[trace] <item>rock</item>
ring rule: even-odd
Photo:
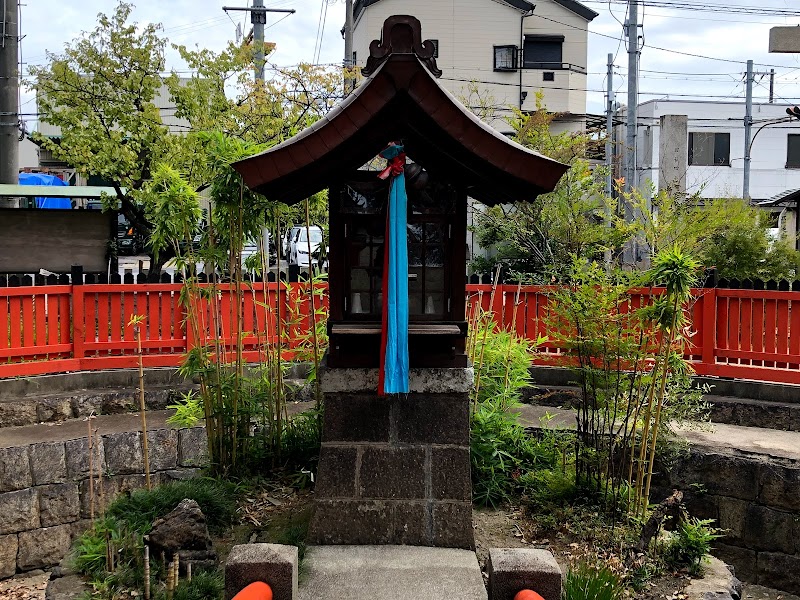
[[[65,442],[66,465],[68,477],[77,480],[81,480],[88,476],[89,470],[89,464],[88,441],[85,437]],[[97,438],[98,447],[93,446],[93,454],[92,467],[95,473],[106,472],[106,466],[103,449],[104,442],[104,438]]]
[[[73,418],[73,413],[70,397],[51,397],[41,399],[37,404],[37,420],[40,422],[47,422],[62,421]]]
[[[740,600],[742,592],[742,585],[725,563],[715,557],[708,557],[708,561],[703,566],[703,579],[693,579],[684,590],[687,600]]]
[[[72,576],[77,574],[73,566],[75,557],[70,553],[62,559],[60,563],[55,567],[52,570],[50,574],[50,580],[54,580],[60,578]]]
[[[0,448],[0,492],[5,492],[23,489],[29,487],[32,481],[28,462],[27,447],[11,447],[9,448]]]
[[[0,578],[12,577],[16,571],[16,565],[18,546],[18,539],[16,534],[10,535],[0,535]]]
[[[67,478],[66,457],[65,446],[64,442],[45,442],[29,445],[30,462],[33,485],[41,485],[66,482]]]
[[[88,597],[92,590],[81,578],[75,575],[71,575],[49,581],[45,593],[45,600],[76,600],[79,598]]]
[[[212,560],[215,556],[207,526],[205,516],[195,500],[185,499],[180,502],[176,508],[164,517],[155,521],[148,536],[150,544],[156,552],[161,551],[170,556],[176,552],[180,553],[182,562],[190,561],[194,564]]]
[[[55,484],[38,487],[41,525],[46,527],[74,522],[80,518],[80,506],[78,488],[77,484],[70,483],[68,484]]]
[[[19,534],[19,547],[17,561],[18,569],[23,571],[55,565],[61,561],[70,548],[71,538],[71,532],[70,525],[60,525],[60,526],[38,529],[31,531],[26,531]]]
[[[38,497],[35,491],[31,489],[0,494],[0,532],[7,534],[38,528],[40,526]]]

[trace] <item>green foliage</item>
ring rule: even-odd
[[[664,550],[664,558],[669,566],[677,569],[687,568],[691,576],[696,576],[702,574],[702,561],[712,550],[711,544],[721,536],[721,530],[712,526],[713,520],[704,520],[693,518],[682,521],[670,538]]]
[[[564,583],[563,600],[621,600],[626,589],[619,576],[606,566],[583,563],[579,563],[569,568]]]
[[[224,596],[225,583],[223,573],[218,571],[199,570],[193,573],[191,582],[188,582],[184,579],[179,582],[174,592],[173,600],[221,600]],[[157,600],[166,599],[166,590],[159,590],[159,593],[155,596]]]
[[[179,402],[168,406],[168,409],[175,410],[174,414],[167,418],[167,423],[175,426],[189,428],[193,427],[202,420],[204,416],[202,399],[193,389],[183,394]]]
[[[153,521],[171,511],[184,499],[191,499],[196,501],[206,516],[209,530],[218,532],[231,523],[235,517],[235,486],[228,482],[210,478],[195,478],[184,481],[177,481],[156,487],[149,491],[144,489],[134,491],[128,496],[117,499],[108,508],[107,515],[137,532],[146,533]]]
[[[473,413],[471,423],[471,458],[473,493],[473,499],[478,505],[496,507],[523,489],[521,479],[524,474],[536,469],[552,466],[555,460],[554,456],[528,435],[515,413],[509,413],[501,402],[487,400],[480,403]]]
[[[476,215],[474,228],[479,245],[494,250],[490,259],[476,259],[472,267],[479,272],[492,272],[499,263],[514,277],[526,283],[550,283],[552,278],[561,279],[573,255],[594,259],[602,258],[604,251],[620,247],[633,233],[633,228],[617,217],[617,203],[604,195],[605,169],[592,169],[586,158],[586,152],[599,143],[586,134],[570,133],[553,134],[550,127],[554,116],[548,113],[539,93],[536,112],[526,113],[516,110],[510,122],[516,134],[516,141],[551,158],[569,164],[570,168],[552,193],[542,195],[532,202],[515,204],[511,207],[497,206]]]

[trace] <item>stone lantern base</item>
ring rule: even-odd
[[[324,401],[324,426],[315,497],[315,512],[309,532],[309,544],[371,545],[384,544],[474,548],[469,447],[469,392],[473,383],[473,369],[411,369],[409,395],[382,397],[377,396],[378,369],[357,368],[323,368],[320,374]]]

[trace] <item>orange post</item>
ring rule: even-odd
[[[261,582],[256,582],[249,585],[239,592],[232,600],[273,600],[273,595],[272,590],[268,584]]]
[[[535,592],[531,590],[526,589],[522,590],[515,595],[514,600],[544,600],[542,596]]]

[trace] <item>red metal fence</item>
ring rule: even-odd
[[[0,288],[0,378],[70,371],[133,367],[137,365],[135,329],[129,324],[133,315],[145,315],[141,333],[145,366],[177,366],[187,351],[198,343],[190,327],[187,333],[185,308],[180,301],[181,284],[101,285],[50,285]],[[696,300],[690,308],[693,336],[687,355],[698,374],[796,384],[800,384],[800,292],[711,288],[696,290]],[[309,330],[308,284],[251,283],[246,285],[243,294],[242,328],[245,357],[254,361],[275,338],[275,320],[279,310],[282,323],[289,320],[289,348],[295,348]],[[521,287],[519,303],[515,302],[517,286],[498,286],[494,296],[493,312],[506,328],[514,326],[519,334],[534,340],[548,335],[546,321],[552,300],[547,287]],[[226,286],[219,286],[216,294],[207,296],[197,306],[203,341],[219,339],[223,350],[236,347],[235,294]],[[468,285],[468,300],[489,309],[491,285]],[[654,292],[645,289],[631,299],[632,306],[642,306]],[[549,341],[542,348],[549,353],[561,352]]]

